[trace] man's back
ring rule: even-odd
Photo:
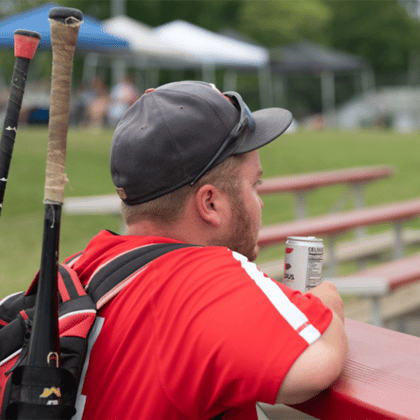
[[[296,294],[267,278],[242,256],[222,247],[195,247],[174,251],[153,262],[134,277],[115,298],[99,311],[99,332],[91,353],[82,393],[86,397],[83,418],[96,419],[114,418],[135,419],[206,419],[230,408],[225,418],[256,419],[255,401],[274,403],[281,383],[289,368],[307,346],[318,339],[331,321],[331,312],[316,299]],[[104,231],[93,239],[82,257],[77,260],[73,267],[84,282],[105,261],[121,252],[153,242],[172,242],[167,239],[115,235]]]

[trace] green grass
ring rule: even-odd
[[[366,187],[366,205],[373,205],[418,197],[420,190],[420,144],[417,133],[400,135],[390,131],[362,131],[349,131],[299,132],[288,135],[283,135],[280,139],[261,149],[260,154],[265,177],[323,170],[380,164],[389,164],[395,167],[396,173],[392,178],[378,181]],[[48,136],[46,128],[32,129],[19,126],[0,223],[0,296],[26,288],[39,266],[41,250],[44,210],[43,199],[45,176],[45,164]],[[113,132],[105,130],[101,134],[79,129],[71,129],[68,136],[66,172],[69,179],[65,193],[65,197],[114,193],[114,188],[109,173],[109,148]],[[61,223],[60,260],[84,248],[90,239],[101,229],[120,230],[119,218],[108,216],[68,216],[63,214]],[[264,197],[263,224],[291,220],[294,216],[294,201],[291,193],[277,196]],[[308,211],[310,216],[321,214],[330,210],[345,190],[343,186],[318,189],[307,197]],[[281,246],[263,252],[259,261],[270,258],[282,258],[284,252]],[[420,219],[407,224],[420,229]],[[372,229],[376,231],[390,226],[379,226]],[[354,269],[350,264],[348,270]]]

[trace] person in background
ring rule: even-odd
[[[110,101],[110,97],[109,90],[101,76],[95,76],[91,83],[91,90],[94,95],[87,97],[91,99],[86,103],[86,120],[87,126],[95,132],[99,132],[107,123],[107,113]]]
[[[110,95],[110,101],[107,114],[108,118],[108,121],[111,126],[115,127],[122,116],[127,110],[140,96],[140,92],[134,82],[130,75],[126,75],[121,81],[111,88]]]

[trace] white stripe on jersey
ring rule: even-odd
[[[86,402],[86,396],[82,394],[83,387],[86,374],[92,349],[100,333],[103,326],[105,320],[103,317],[97,316],[90,332],[88,339],[88,346],[87,353],[82,372],[78,389],[77,394],[75,406],[76,410],[76,414],[72,418],[72,420],[81,420],[83,415],[84,409]]]
[[[311,324],[306,316],[298,307],[294,305],[278,286],[269,278],[264,275],[257,267],[254,263],[252,263],[244,256],[236,252],[232,251],[233,257],[241,263],[241,265],[247,273],[254,281],[282,316],[291,326],[309,345],[316,341],[322,334]]]

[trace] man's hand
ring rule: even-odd
[[[329,308],[344,322],[343,302],[334,284],[330,281],[326,281],[305,293],[310,293],[316,296],[321,300],[323,304]]]
[[[330,386],[338,377],[342,370],[347,357],[348,345],[344,324],[343,302],[336,289],[333,283],[326,281],[307,292],[314,295],[320,299],[324,305],[331,309],[333,316],[331,323],[326,330],[318,340],[310,345],[297,359],[287,374],[278,392],[276,403],[291,404],[296,404],[307,400],[313,397],[323,390]]]

